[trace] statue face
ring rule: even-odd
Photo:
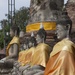
[[[10,31],[10,35],[12,38],[15,34],[11,28]]]
[[[36,38],[37,43],[42,43],[43,42],[43,38],[41,38],[41,35],[40,37],[37,33]]]
[[[33,47],[33,43],[31,42],[29,42],[29,48],[32,47]]]
[[[67,34],[67,30],[64,29],[66,28],[62,25],[58,24],[56,28],[57,30],[56,29],[57,37],[57,38],[61,40],[65,38],[66,38]]]
[[[20,50],[23,50],[23,44],[20,45]]]
[[[23,49],[27,49],[27,45],[25,43],[23,47],[25,48]]]

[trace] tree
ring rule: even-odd
[[[20,9],[15,12],[15,16],[12,18],[15,18],[16,22],[16,26],[17,24],[21,29],[25,30],[25,26],[27,25],[29,17],[29,8],[27,7],[21,7]]]
[[[18,10],[16,10],[15,14],[16,15],[12,17],[14,21],[15,18],[16,22],[16,26],[17,25],[22,29],[25,31],[25,26],[27,25],[29,17],[29,8],[27,7],[22,7]],[[0,31],[0,47],[3,48],[4,46],[4,39],[6,41],[6,44],[7,46],[10,41],[11,40],[10,35],[6,35],[8,31],[9,33],[10,29],[10,22],[9,25],[6,23],[5,23],[3,28],[2,26],[2,29]],[[5,32],[5,38],[4,38],[4,34]],[[5,21],[8,22],[8,21],[9,20]],[[8,14],[8,16],[9,16],[9,15]],[[3,20],[2,21],[3,23]],[[2,23],[2,25],[3,25],[3,24]],[[4,31],[4,32],[3,32],[3,31]]]
[[[0,48],[3,48],[4,46],[4,40],[5,42],[6,47],[7,45],[10,41],[10,39],[11,39],[9,34],[7,36],[7,32],[8,34],[10,29],[10,26],[8,24],[6,19],[1,21],[1,25],[2,29],[0,31]]]
[[[4,44],[3,45],[4,42],[3,41],[4,39],[3,32],[4,31],[0,30],[0,48],[3,48]]]

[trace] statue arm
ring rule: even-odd
[[[6,59],[9,59],[18,57],[19,47],[17,44],[13,44],[13,53],[10,54],[12,55],[7,56]]]

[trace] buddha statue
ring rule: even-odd
[[[15,25],[13,25],[10,29],[10,35],[13,39],[11,41],[8,45],[6,49],[6,55],[8,55],[4,58],[0,60],[0,64],[4,64],[3,65],[4,70],[6,68],[13,68],[13,63],[18,59],[19,49],[19,36],[18,38],[19,32],[19,27]]]
[[[69,36],[71,33],[72,21],[69,19],[65,19],[67,20],[59,21],[57,23],[56,29],[57,37],[59,40],[59,41],[53,48],[53,50],[50,55],[50,58],[47,64],[44,75],[75,75],[75,45],[71,40],[70,36]]]
[[[30,64],[31,62],[32,56],[34,53],[36,44],[36,40],[33,33],[32,33],[30,38],[28,38],[30,39],[25,41],[28,41],[28,46],[26,47],[28,47],[26,51],[23,51],[23,52],[22,56],[24,53],[24,55],[22,59],[24,58],[23,62],[23,66],[27,65],[25,64]],[[24,49],[25,49],[27,44],[24,44]],[[21,63],[22,63],[22,62],[21,61]]]
[[[22,75],[22,71],[26,68],[30,66],[31,65],[26,65],[24,64],[25,60],[24,62],[25,58],[25,56],[29,48],[28,49],[29,38],[28,37],[24,37],[22,43],[21,42],[23,49],[24,50],[20,50],[19,54],[18,61],[17,60],[14,64],[13,73],[15,75],[20,74],[18,75]]]
[[[35,51],[35,54],[33,55],[33,59],[32,59],[32,65],[41,65],[41,66],[46,67],[46,64],[49,58],[49,54],[50,54],[51,48],[49,45],[46,44],[45,42],[46,41],[46,36],[47,34],[46,34],[46,31],[45,31],[42,23],[40,24],[40,29],[38,31],[36,36],[36,40],[38,45],[36,46],[36,51]],[[41,56],[42,56],[42,57]],[[41,58],[40,57],[41,57]]]
[[[49,58],[50,51],[51,49],[49,45],[45,44],[46,36],[46,31],[45,31],[42,23],[41,22],[40,28],[37,33],[36,37],[37,45],[35,49],[33,56],[32,54],[31,67],[24,71],[23,74],[26,75],[43,75],[44,73],[44,69],[45,71],[46,64]]]
[[[26,53],[29,48],[28,47],[29,39],[28,38],[24,38],[23,47],[23,51],[22,49],[19,53],[18,62],[21,64],[19,65],[23,65],[24,58]]]
[[[18,57],[20,57],[19,60],[22,60],[20,61],[21,65],[19,68],[19,69],[22,73],[25,69],[26,70],[31,67],[31,63],[32,57],[35,51],[36,41],[35,36],[34,38],[34,33],[32,31],[31,36],[28,41],[28,49],[18,54],[22,54]],[[25,44],[24,47],[25,48],[26,48]],[[25,41],[27,41],[26,38]],[[27,44],[26,43],[26,45],[27,45]],[[20,59],[20,58],[21,58],[22,59]]]

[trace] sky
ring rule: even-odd
[[[8,0],[0,0],[0,21],[4,19],[6,19],[8,18],[4,15],[7,14],[8,14]],[[30,5],[30,0],[15,0],[15,9],[18,10],[22,7],[25,6],[25,7],[29,7]],[[66,3],[68,1],[66,0],[63,2]],[[0,30],[1,28],[1,22],[0,24]]]
[[[4,19],[8,19],[7,18],[5,15],[6,14],[8,14],[8,0],[0,0],[0,21]],[[22,7],[25,6],[25,7],[29,7],[30,5],[30,0],[15,0],[15,9],[18,10]],[[0,30],[1,28],[1,22],[0,24]]]
[[[0,0],[0,22],[2,19],[6,19],[7,17],[4,15],[8,13],[8,0]],[[17,10],[23,6],[29,7],[30,5],[30,0],[15,0],[15,6],[16,10]]]

